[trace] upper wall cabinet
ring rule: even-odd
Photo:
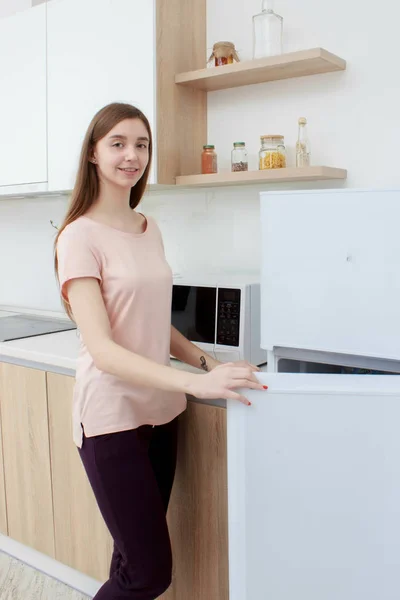
[[[99,109],[111,102],[125,102],[138,106],[150,120],[153,130],[155,145],[152,183],[173,184],[176,176],[196,172],[202,144],[206,142],[206,97],[202,91],[184,89],[175,85],[175,74],[185,69],[184,65],[194,69],[203,65],[206,54],[206,0],[88,0],[52,0],[48,5],[47,37],[48,67],[48,131],[49,191],[68,190],[73,187],[83,138],[91,119]]]
[[[11,186],[47,182],[46,127],[46,3],[0,20],[0,186]]]
[[[154,36],[153,32],[154,12],[152,3],[139,0],[52,0],[48,6],[48,111],[49,133],[49,189],[58,190],[71,189],[78,164],[79,153],[85,132],[94,114],[106,104],[117,101],[126,102],[136,105],[145,113],[154,127],[154,103],[153,50]]]

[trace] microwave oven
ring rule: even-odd
[[[258,366],[267,363],[267,351],[261,348],[260,295],[260,282],[250,278],[233,276],[214,279],[210,276],[200,277],[174,277],[172,300],[172,325],[188,339],[213,357],[222,362],[245,360]]]

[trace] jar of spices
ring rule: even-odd
[[[201,160],[202,170],[202,174],[213,174],[218,172],[217,157],[215,150],[215,145],[204,145]]]
[[[212,53],[210,57],[208,62],[212,62],[214,60],[215,67],[233,64],[234,61],[239,62],[239,58],[234,44],[230,42],[219,42],[214,44]]]
[[[284,143],[284,136],[280,135],[266,135],[261,137],[261,148],[259,154],[259,170],[286,168],[286,151]]]
[[[231,154],[231,168],[232,172],[244,171],[248,171],[248,156],[245,144],[244,142],[235,142],[233,145],[234,147]]]

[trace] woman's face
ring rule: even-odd
[[[125,119],[118,124],[103,138],[96,144],[91,161],[96,164],[100,181],[124,188],[130,189],[137,183],[142,176],[147,166],[149,159],[149,134],[145,125],[140,118]]]

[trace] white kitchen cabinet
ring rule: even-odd
[[[400,596],[400,482],[399,459],[400,385],[398,376],[263,374],[258,377],[269,388],[267,392],[245,391],[253,406],[247,407],[236,402],[228,402],[228,460],[230,600],[250,600],[257,598],[312,600],[397,600]]]
[[[0,20],[0,196],[31,193],[69,191],[73,186],[83,139],[91,119],[99,109],[111,102],[126,102],[137,106],[148,116],[153,132],[153,162],[150,183],[174,185],[178,176],[198,172],[200,168],[200,150],[207,138],[207,97],[205,91],[188,89],[175,85],[175,73],[203,67],[206,56],[206,0],[148,0],[53,0]]]
[[[332,353],[400,360],[400,320],[398,315],[400,302],[400,239],[398,233],[398,224],[400,217],[400,190],[346,190],[262,193],[261,198],[262,248],[262,296],[261,301],[262,347],[271,350],[276,347],[293,348]]]
[[[138,106],[147,116],[152,126],[154,143],[153,166],[150,183],[175,184],[176,176],[198,172],[200,168],[200,151],[207,138],[207,96],[203,90],[184,89],[175,84],[175,73],[204,66],[206,58],[206,0],[91,0],[52,0],[48,4],[47,42],[48,46],[48,121],[49,191],[70,190],[73,186],[82,142],[89,123],[97,111],[110,102],[125,102]]]
[[[0,102],[0,194],[6,193],[8,186],[35,184],[47,181],[46,99],[46,4],[42,4],[0,20],[0,75],[1,79]]]
[[[153,128],[155,124],[155,87],[154,83],[155,63],[154,2],[138,0],[52,0],[48,5],[47,41],[48,45],[48,97],[49,191],[72,189],[78,164],[80,148],[87,128],[92,118],[99,109],[111,102],[126,102],[138,106],[148,117]]]

